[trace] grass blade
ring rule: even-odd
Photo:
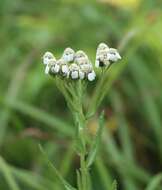
[[[111,190],[117,190],[117,181],[115,179],[114,182],[112,184]]]
[[[158,174],[152,178],[152,179],[148,185],[147,184],[146,190],[157,190],[158,186],[161,190],[162,186],[162,173]]]
[[[33,107],[33,106],[23,102],[16,100],[12,101],[14,102],[6,102],[7,105],[19,111],[24,114],[29,115],[29,116],[34,118],[44,123],[52,128],[56,129],[56,130],[61,132],[68,136],[72,136],[74,134],[74,130],[73,132],[71,125],[69,125],[66,121],[66,123],[64,122],[60,119],[59,118],[52,115],[52,116],[44,111],[40,109]]]
[[[51,162],[48,158],[46,154],[41,145],[39,145],[40,150],[43,156],[50,167],[58,178],[59,180],[65,188],[67,190],[77,190],[69,184],[61,175],[59,172]]]
[[[0,169],[4,176],[6,180],[6,181],[8,184],[11,190],[20,190],[20,189],[17,184],[14,178],[10,169],[3,158],[1,156],[0,158]]]

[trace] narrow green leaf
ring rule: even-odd
[[[48,158],[47,155],[41,145],[39,145],[40,150],[45,159],[49,166],[53,171],[60,181],[65,188],[67,190],[77,190],[69,184],[61,175],[59,172],[51,162]]]
[[[79,170],[75,171],[77,172],[77,184],[78,190],[82,190],[81,176]]]
[[[159,174],[158,174],[152,178],[148,185],[147,184],[146,190],[157,190],[158,186],[161,190],[162,186],[162,173],[161,173]]]
[[[110,168],[107,167],[103,161],[105,159],[100,156],[99,155],[95,161],[95,167],[101,181],[101,183],[103,187],[105,190],[107,189],[109,190],[111,186],[113,181],[112,178],[112,174],[110,172]]]
[[[104,123],[104,112],[102,112],[99,118],[99,124],[98,129],[96,133],[96,135],[94,139],[91,147],[90,152],[87,159],[87,167],[90,167],[93,163],[96,157],[99,147],[99,146],[101,142],[101,137],[103,129]]]
[[[49,114],[42,110],[31,105],[18,100],[15,100],[11,102],[5,102],[7,106],[8,106],[16,110],[33,118],[44,123],[50,127],[62,133],[63,133],[68,136],[72,136],[73,135],[73,131],[71,127],[71,125],[69,125],[67,121],[65,124],[65,122],[58,118],[54,116]]]
[[[0,158],[0,171],[4,176],[6,180],[6,181],[9,186],[11,190],[20,190],[20,189],[17,184],[10,170],[10,169],[3,158],[1,156]]]
[[[31,172],[27,170],[14,167],[9,166],[11,171],[16,178],[17,179],[22,182],[22,183],[27,185],[29,187],[33,188],[37,190],[46,190],[44,189],[48,190],[51,189],[52,185],[53,187],[53,182],[47,179],[43,176],[37,175],[39,174],[34,174]]]
[[[112,182],[111,190],[117,190],[117,181],[115,179],[113,183]]]

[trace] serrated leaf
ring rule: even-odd
[[[93,141],[90,152],[87,159],[87,167],[90,167],[93,163],[96,157],[99,147],[101,141],[101,137],[103,129],[104,123],[104,112],[102,112],[99,118],[99,124],[98,129],[96,133],[96,135]]]
[[[53,171],[60,181],[65,188],[67,190],[77,190],[73,187],[64,179],[56,168],[51,162],[47,156],[47,155],[41,145],[39,145],[40,150],[43,156],[47,162],[47,163]]]
[[[117,190],[117,182],[118,181],[114,180],[111,187],[111,190]]]

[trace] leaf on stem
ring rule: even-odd
[[[87,167],[90,167],[93,163],[96,157],[101,141],[101,137],[103,129],[104,123],[104,112],[102,112],[99,118],[99,125],[97,130],[96,135],[92,143],[92,144],[89,155],[88,154],[87,163]]]
[[[75,171],[77,172],[77,182],[78,190],[82,190],[82,186],[81,179],[80,171],[79,170]]]
[[[111,190],[117,190],[117,182],[118,181],[114,180],[111,187]]]
[[[59,172],[51,162],[47,156],[47,155],[41,145],[39,145],[40,150],[45,160],[49,166],[53,171],[60,181],[65,188],[67,190],[76,190],[76,188],[72,187],[61,175]]]

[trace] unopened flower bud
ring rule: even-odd
[[[85,77],[85,73],[80,70],[79,71],[79,77],[82,81]]]
[[[75,53],[73,49],[69,48],[66,48],[64,51],[62,58],[65,60],[63,61],[65,61],[69,63],[69,62],[73,62],[74,61],[74,57]]]
[[[108,52],[107,57],[109,61],[116,62],[120,59],[121,59],[121,57],[117,50],[118,49],[110,48]]]
[[[73,79],[78,79],[79,77],[79,66],[76,64],[74,63],[70,65],[69,70],[69,76]]]
[[[59,66],[57,63],[51,67],[51,72],[55,74],[59,73],[60,68],[60,64]]]
[[[51,52],[46,52],[43,56],[43,64],[47,65],[51,59],[52,59],[56,60],[54,56]]]
[[[58,60],[57,63],[60,67],[60,74],[63,76],[68,76],[69,70],[69,68],[66,61],[62,58]]]
[[[97,67],[101,67],[108,66],[110,63],[108,57],[108,50],[103,50],[99,52],[96,58],[95,66]]]
[[[91,81],[95,80],[96,76],[95,72],[93,71],[89,73],[88,76],[88,80]]]
[[[87,60],[88,60],[88,56],[86,55],[84,51],[80,50],[76,52],[75,57],[75,61],[74,59],[75,63],[79,64],[86,59]]]

